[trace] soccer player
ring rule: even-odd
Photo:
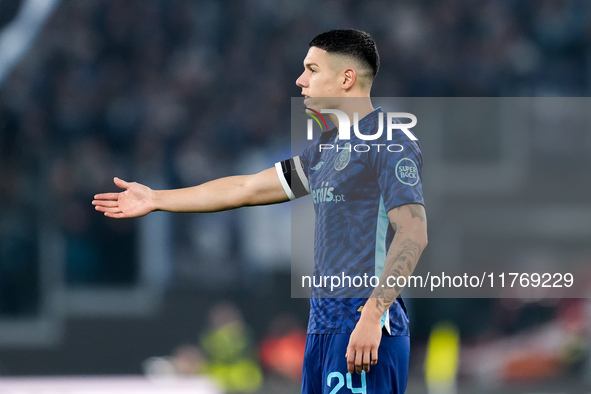
[[[366,290],[362,297],[351,298],[343,292],[332,298],[325,298],[325,293],[313,291],[302,379],[302,393],[403,393],[407,382],[410,345],[407,312],[399,295],[401,288],[395,278],[410,276],[427,242],[426,216],[423,204],[421,175],[422,161],[420,150],[416,142],[400,130],[395,130],[389,142],[385,135],[372,142],[374,150],[350,148],[367,142],[351,131],[351,140],[339,141],[339,129],[333,129],[324,133],[299,156],[283,161],[255,175],[225,177],[193,187],[171,190],[153,190],[144,185],[115,178],[115,184],[126,191],[98,194],[93,202],[97,210],[112,218],[126,218],[142,216],[156,210],[179,212],[215,212],[246,206],[282,203],[311,193],[316,215],[314,257],[315,261],[314,276],[341,274],[379,276],[379,283]],[[370,136],[387,117],[380,108],[374,109],[370,96],[371,87],[379,67],[379,57],[375,43],[369,34],[355,30],[333,30],[314,37],[304,61],[304,70],[295,83],[302,89],[305,105],[312,110],[331,109],[347,114],[351,120],[358,118],[357,131]],[[333,145],[334,149],[320,149],[320,144]],[[388,145],[396,146],[392,151],[384,149]],[[380,143],[383,149],[374,149]]]

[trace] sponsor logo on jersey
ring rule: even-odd
[[[315,188],[311,190],[312,199],[314,204],[325,203],[334,203],[345,202],[345,194],[338,194],[334,192],[335,187],[331,186],[328,181],[326,182],[322,182],[320,188]]]
[[[419,176],[418,167],[415,162],[411,159],[407,158],[401,158],[396,165],[395,171],[397,179],[402,183],[406,185],[412,186],[416,185],[419,181]]]

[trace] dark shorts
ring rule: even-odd
[[[406,336],[390,336],[384,331],[378,351],[378,365],[371,366],[369,373],[355,374],[348,374],[347,369],[346,350],[348,345],[350,334],[307,334],[302,381],[302,394],[350,394],[354,393],[373,394],[385,394],[404,393],[407,383],[410,352],[410,338]]]

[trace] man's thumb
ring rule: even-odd
[[[117,177],[114,178],[114,183],[119,187],[124,189],[128,189],[129,187],[129,183]]]

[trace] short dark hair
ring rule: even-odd
[[[368,66],[372,71],[372,77],[375,77],[379,69],[380,63],[379,55],[376,44],[372,37],[367,33],[363,31],[352,29],[340,29],[338,30],[332,30],[318,35],[310,42],[309,46],[319,48],[331,53],[345,55],[349,56],[359,61],[363,64]]]

